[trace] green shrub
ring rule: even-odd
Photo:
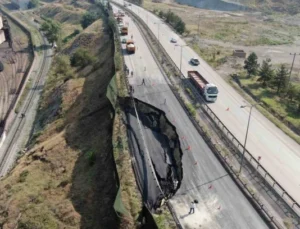
[[[89,51],[88,50],[83,48],[80,48],[75,51],[75,52],[70,58],[71,65],[76,67],[80,67],[82,68],[92,64],[95,62],[95,57],[91,55]]]
[[[24,170],[24,172],[23,170],[19,177],[19,182],[22,182],[20,183],[25,182],[26,179],[29,173],[29,171],[28,170]]]
[[[90,166],[93,166],[95,163],[96,159],[96,155],[93,151],[89,151],[88,153],[87,151],[86,158],[87,159]]]

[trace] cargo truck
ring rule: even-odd
[[[134,54],[135,52],[135,48],[134,41],[132,40],[127,40],[126,47],[127,53],[130,54]]]
[[[219,92],[217,86],[213,84],[208,82],[198,71],[188,71],[188,76],[191,81],[193,84],[204,98],[205,98],[206,101],[211,102],[215,102],[217,98]]]

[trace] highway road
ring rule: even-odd
[[[49,49],[42,50],[40,54],[36,54],[36,59],[33,64],[33,70],[28,77],[32,82],[32,86],[29,91],[25,99],[20,108],[19,114],[12,113],[12,114],[9,118],[12,122],[9,129],[5,129],[4,135],[6,136],[4,140],[1,141],[0,150],[0,177],[4,176],[9,170],[14,163],[18,152],[23,150],[31,134],[37,112],[38,104],[49,69],[51,64],[52,58],[52,52],[51,48]],[[28,20],[24,15],[17,14],[22,17],[22,22],[29,24],[30,27],[38,27],[38,25],[33,22]],[[41,36],[42,44],[49,45],[46,39]],[[25,114],[25,118],[21,116],[22,113]]]
[[[300,148],[299,144],[289,137],[264,116],[257,109],[253,109],[247,144],[247,148],[252,155],[256,158],[261,157],[261,164],[286,190],[299,204],[300,202]],[[249,108],[241,109],[240,106],[245,104],[243,97],[239,94],[199,56],[189,47],[183,47],[182,72],[187,78],[187,70],[197,70],[211,82],[217,85],[219,89],[219,95],[218,100],[214,103],[209,105],[210,107],[220,119],[237,138],[240,142],[244,142],[247,123],[249,115]],[[186,45],[183,39],[174,32],[158,17],[140,7],[136,6],[132,4],[129,8],[131,9],[145,21],[157,38],[159,33],[159,39],[162,45],[176,64],[180,67],[180,47],[176,46],[170,42],[170,38],[176,38],[179,45]],[[196,67],[190,65],[189,60],[195,56],[199,57],[200,65]],[[122,3],[122,1],[117,2]]]
[[[133,77],[129,77],[129,81],[134,89],[134,96],[139,99],[156,107],[165,111],[168,118],[176,127],[179,135],[182,148],[184,150],[182,158],[183,168],[183,178],[181,186],[177,193],[170,201],[183,227],[188,228],[203,228],[242,229],[250,229],[268,228],[263,220],[238,188],[206,144],[195,128],[183,109],[170,89],[165,78],[153,58],[144,40],[136,26],[131,19],[126,16],[124,21],[129,23],[129,31],[128,38],[132,35],[137,47],[136,53],[132,55],[124,55],[126,65],[128,66],[129,70],[134,72]],[[188,215],[190,203],[193,199],[197,199],[199,203],[196,207],[195,214]],[[144,131],[144,135],[147,140],[151,141],[150,131]],[[141,85],[144,78],[146,85]],[[125,49],[124,43],[122,48]],[[126,37],[122,36],[121,39]]]

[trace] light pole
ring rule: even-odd
[[[244,158],[245,153],[246,149],[247,140],[248,134],[251,118],[252,111],[253,107],[254,107],[260,103],[255,103],[257,104],[249,105],[243,105],[239,107],[242,108],[250,107],[250,111],[249,114],[247,127],[245,139],[244,143],[242,156],[240,165],[239,174],[240,174],[242,169]]]
[[[180,59],[180,73],[181,75],[182,63],[182,48],[188,45],[181,45],[177,44],[174,46],[179,46],[181,48]]]
[[[296,55],[300,55],[300,54],[294,53],[292,54],[291,52],[290,55],[293,55],[293,59],[292,64],[290,71],[289,77],[288,80],[288,87],[287,85],[288,89],[289,89],[289,88],[291,77],[292,72],[295,60],[296,56]]]
[[[159,33],[160,29],[160,25],[164,23],[158,23],[154,22],[154,25],[155,23],[158,27],[158,45],[160,45]]]

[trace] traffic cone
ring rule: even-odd
[[[212,185],[208,185],[210,186],[207,188],[212,189]]]
[[[197,161],[193,164],[196,165],[197,165]]]
[[[219,211],[221,208],[221,206],[219,206],[218,209]]]
[[[183,136],[180,138],[184,140],[185,138],[185,136]]]
[[[225,110],[228,111],[229,111],[229,107]]]
[[[191,147],[189,145],[186,150],[191,150]]]

